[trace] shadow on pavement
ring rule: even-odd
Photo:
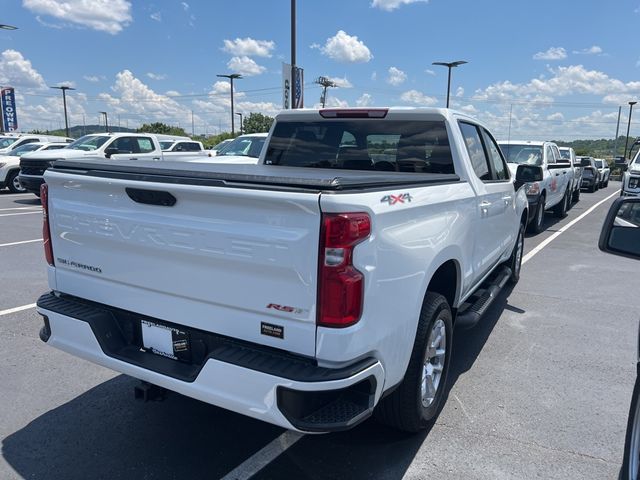
[[[133,400],[133,388],[137,381],[129,377],[121,375],[92,389],[61,406],[43,414],[21,429],[4,439],[2,446],[3,457],[22,478],[35,479],[174,479],[219,478],[249,457],[282,432],[279,428],[176,394],[170,394],[164,402],[141,403]]]

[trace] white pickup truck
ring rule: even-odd
[[[152,162],[60,161],[46,172],[42,193],[45,245],[50,291],[38,299],[38,312],[45,318],[40,338],[56,348],[161,387],[286,428],[306,432],[324,432],[348,429],[369,417],[377,406],[380,419],[405,431],[418,431],[434,420],[446,394],[446,377],[451,362],[453,327],[475,325],[506,283],[519,278],[528,205],[524,189],[517,186],[495,141],[485,127],[468,116],[445,109],[325,109],[279,113],[257,165]],[[529,177],[531,167],[522,165],[517,177]]]
[[[533,233],[539,233],[543,229],[545,211],[552,208],[557,217],[564,218],[572,204],[572,187],[575,173],[572,164],[562,159],[556,143],[537,141],[508,141],[499,143],[506,157],[511,171],[515,172],[519,165],[527,165],[536,167],[537,171],[525,185],[525,190],[528,198],[530,219],[528,225],[528,230]]]
[[[59,160],[83,160],[87,159],[134,160],[142,161],[146,160],[159,161],[165,159],[160,144],[155,134],[141,133],[103,133],[99,134],[91,134],[84,136],[67,146],[64,150],[41,152],[35,152],[20,160],[20,173],[18,179],[21,185],[29,192],[39,195],[44,173],[53,163]],[[169,155],[172,160],[185,160],[201,158],[192,152],[176,152]],[[179,155],[181,158],[172,158]]]

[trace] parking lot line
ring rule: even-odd
[[[596,209],[596,208],[610,199],[615,196],[619,195],[619,192],[615,192],[597,203],[591,207],[578,217],[567,224],[561,228],[556,232],[537,246],[524,256],[522,260],[522,264],[526,263],[556,238]]]
[[[1,310],[0,312],[0,316],[8,315],[14,313],[37,307],[35,303],[31,304],[30,304],[12,308],[11,309]]]
[[[271,442],[224,476],[221,480],[246,480],[250,478],[274,460],[285,451],[292,446],[299,440],[304,437],[304,434],[292,431],[286,431]]]
[[[35,206],[24,207],[20,207],[4,208],[0,209],[0,211],[4,211],[21,210],[29,210],[42,209],[40,208],[42,207],[38,206],[33,205]]]
[[[36,214],[40,214],[42,210],[38,210],[36,211],[22,212],[18,213],[0,214],[0,217],[14,216],[23,215]]]
[[[23,193],[19,193],[17,194],[4,194],[0,195],[0,199],[3,198],[19,196],[25,198],[29,197]]]
[[[39,242],[43,240],[44,239],[41,238],[37,239],[23,241],[13,242],[10,243],[0,244],[0,247],[12,246],[15,245],[26,244],[30,243]]]

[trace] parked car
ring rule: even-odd
[[[543,228],[545,210],[553,208],[555,216],[562,218],[565,217],[570,206],[573,193],[571,189],[574,175],[573,166],[564,162],[560,162],[561,158],[557,145],[551,142],[535,141],[507,141],[499,144],[507,159],[511,172],[515,173],[518,165],[530,165],[536,167],[539,171],[532,180],[526,183],[525,188],[529,204],[529,215],[528,230],[533,233],[539,233]]]
[[[267,133],[256,133],[252,134],[240,135],[224,146],[222,150],[217,153],[215,157],[224,156],[246,156],[258,159],[268,135]]]
[[[28,143],[41,142],[51,142],[70,143],[74,141],[74,139],[67,137],[49,135],[33,134],[6,134],[0,136],[0,155],[6,155],[8,152]]]
[[[150,160],[159,161],[165,159],[156,134],[140,133],[101,133],[86,135],[68,145],[65,149],[54,152],[37,152],[23,156],[20,161],[19,181],[26,190],[39,196],[44,173],[56,161],[62,159],[94,159],[99,158],[113,160],[133,160],[137,161]],[[181,156],[180,160],[187,160],[196,156],[190,152],[175,152]]]
[[[213,146],[210,150],[212,156],[216,156],[219,153],[223,151],[224,147],[234,140],[232,139],[226,139]]]
[[[493,136],[479,121],[449,109],[355,109],[291,110],[279,114],[257,165],[187,164],[180,171],[159,162],[60,161],[47,171],[42,189],[44,243],[52,292],[38,299],[38,311],[45,318],[40,338],[53,347],[154,384],[282,427],[305,432],[326,432],[348,429],[367,419],[377,407],[381,420],[405,431],[418,431],[433,423],[445,398],[454,327],[476,324],[504,286],[519,279],[528,206],[522,183],[537,167],[520,164],[514,180]],[[371,158],[386,149],[384,160]]]
[[[22,193],[27,191],[20,183],[18,177],[20,169],[20,157],[30,152],[54,150],[65,148],[69,143],[49,142],[34,142],[24,144],[8,152],[6,155],[0,156],[0,189],[7,187],[13,193]]]
[[[596,167],[598,168],[600,175],[600,179],[599,188],[607,188],[610,174],[610,168],[607,161],[603,159],[595,159]]]
[[[571,189],[572,193],[572,201],[575,202],[579,201],[583,174],[581,164],[577,160],[574,149],[570,147],[558,147],[561,156],[562,162],[569,162],[572,166],[574,171],[573,176]]]
[[[611,206],[601,231],[599,242],[599,248],[605,252],[633,259],[640,260],[640,198],[619,198]],[[623,463],[619,476],[620,480],[638,480],[640,470],[640,329],[638,335],[638,348],[636,352],[636,378],[629,411],[625,440]]]
[[[619,165],[623,171],[621,191],[621,196],[637,197],[640,196],[640,149],[632,160],[628,165],[622,161]]]
[[[581,184],[581,188],[585,188],[592,193],[599,189],[599,186],[601,182],[601,173],[597,166],[595,159],[587,156],[576,157],[581,163],[583,175]]]

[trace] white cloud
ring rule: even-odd
[[[603,52],[602,48],[596,45],[594,45],[589,48],[587,48],[580,50],[574,50],[573,52],[574,54],[595,55],[599,55],[603,53]]]
[[[334,96],[328,95],[328,97],[326,101],[326,107],[339,108],[345,108],[349,107],[349,103]]]
[[[335,36],[328,38],[324,46],[320,48],[322,54],[330,58],[339,62],[350,63],[365,63],[370,61],[373,57],[368,47],[362,41],[358,40],[358,36],[351,36],[342,30],[339,30]]]
[[[564,120],[564,116],[561,112],[557,112],[547,116],[546,119],[549,121],[560,121]]]
[[[470,104],[464,106],[458,107],[461,111],[470,115],[474,115],[478,113],[478,111],[475,107],[474,105]]]
[[[396,86],[400,85],[406,81],[407,77],[405,72],[395,67],[390,67],[388,70],[388,74],[387,83]]]
[[[100,81],[100,79],[98,76],[88,75],[84,75],[83,78],[84,79],[87,81],[94,83],[96,83]]]
[[[240,57],[232,57],[227,64],[227,66],[230,70],[234,72],[239,73],[244,76],[252,76],[259,75],[265,72],[266,68],[257,64],[254,60],[246,56],[242,56]]]
[[[62,21],[115,35],[132,22],[131,3],[125,0],[23,0],[23,6],[36,14],[50,16]]]
[[[189,11],[190,7],[190,5],[189,4],[185,2],[181,2],[181,4],[185,12]]]
[[[169,90],[165,92],[165,95],[171,97],[175,97],[180,96],[180,92],[173,90]]]
[[[239,38],[232,40],[225,39],[222,50],[234,56],[251,56],[270,57],[272,56],[272,52],[275,48],[275,42],[264,40],[256,40],[249,37],[243,39]]]
[[[149,78],[153,80],[164,80],[167,78],[167,74],[159,74],[151,72],[149,72],[145,75]]]
[[[65,86],[74,89],[76,88],[76,84],[74,81],[66,80],[68,81],[63,81],[55,83],[55,86]]]
[[[30,61],[24,58],[22,54],[15,50],[10,49],[3,51],[0,55],[0,85],[6,85],[16,87],[42,89],[46,88],[47,86],[41,74],[34,69]]]
[[[369,106],[373,104],[373,100],[371,95],[367,93],[363,93],[356,101],[356,105],[359,107],[365,107]]]
[[[231,89],[229,81],[216,81],[212,87],[210,94],[214,94],[229,93]]]
[[[372,0],[371,7],[381,9],[387,11],[391,11],[398,8],[403,5],[406,5],[414,3],[427,3],[429,0]]]
[[[351,82],[345,77],[339,78],[341,77],[326,77],[330,80],[338,87],[343,88],[352,88],[353,86]]]
[[[435,71],[430,69],[426,69],[425,72],[426,73],[429,75],[434,76],[436,75],[436,72]]]
[[[162,16],[160,11],[150,14],[150,18],[155,21],[160,22],[162,21]]]
[[[538,52],[533,55],[533,59],[538,60],[561,60],[567,58],[566,50],[561,47],[550,47],[547,51],[543,52]]]
[[[421,106],[431,106],[437,104],[437,99],[433,97],[428,96],[418,91],[413,89],[405,92],[400,97],[403,102]]]
[[[463,87],[458,87],[456,90],[455,96],[457,97],[461,97],[464,96],[464,91],[465,91]]]

